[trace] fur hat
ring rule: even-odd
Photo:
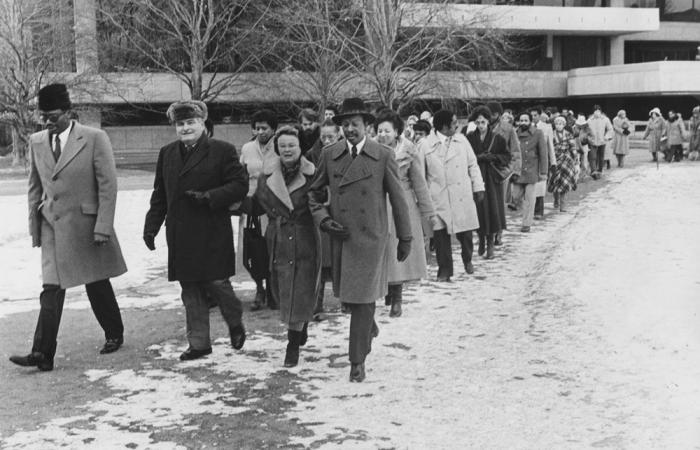
[[[71,103],[68,91],[65,84],[49,84],[38,91],[38,108],[42,111],[50,111],[59,109],[64,111],[71,109]]]
[[[194,118],[200,118],[205,121],[208,119],[208,110],[206,104],[203,102],[195,100],[185,100],[176,102],[170,105],[166,113],[167,116],[171,123],[178,121]]]
[[[575,125],[581,127],[579,126],[583,126],[587,124],[587,121],[584,115],[578,115],[578,116],[575,122]]]
[[[359,98],[348,98],[343,101],[340,113],[335,115],[333,118],[334,123],[340,125],[345,118],[357,115],[361,115],[367,122],[372,123],[375,121],[375,116],[370,113],[363,100]]]

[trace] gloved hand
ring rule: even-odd
[[[341,240],[347,239],[350,235],[350,234],[346,227],[333,220],[329,216],[320,223],[320,229],[325,232],[332,236]]]
[[[397,248],[397,261],[401,262],[405,261],[410,253],[411,247],[411,239],[400,239]]]
[[[151,233],[148,233],[143,235],[143,239],[147,248],[152,251],[154,251],[156,247],[155,248],[154,238],[155,240],[155,235]]]
[[[191,199],[196,203],[200,205],[208,205],[210,197],[208,192],[204,192],[192,190],[189,190],[184,193]]]
[[[485,191],[479,191],[473,193],[474,201],[478,203],[482,202],[484,199],[485,195]]]

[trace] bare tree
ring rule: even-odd
[[[374,100],[389,108],[398,109],[415,99],[423,97],[449,98],[458,94],[455,83],[474,83],[473,78],[465,76],[467,72],[508,64],[511,47],[506,36],[488,25],[494,17],[484,12],[473,14],[469,20],[462,19],[457,23],[449,17],[449,2],[421,3],[416,14],[418,4],[396,0],[363,0],[361,6],[364,40],[351,40],[355,56],[355,67],[359,68],[358,76],[364,77],[372,87],[370,95]]]
[[[295,2],[282,1],[273,8],[273,24],[267,28],[279,39],[276,45],[277,50],[270,57],[273,61],[272,65],[283,72],[278,87],[281,97],[293,101],[294,94],[299,94],[303,98],[316,102],[321,113],[327,105],[340,102],[342,95],[347,94],[349,87],[357,77],[356,72],[352,67],[352,40],[357,39],[361,31],[361,17],[348,0],[300,0]]]
[[[38,126],[35,110],[35,99],[42,84],[58,80],[57,72],[72,71],[75,63],[74,42],[72,9],[67,1],[45,2],[30,0],[2,0],[0,8],[0,57],[2,61],[0,65],[0,124],[11,127],[13,151],[13,165],[27,165],[28,137]]]
[[[223,91],[233,88],[241,73],[253,69],[261,57],[272,49],[256,45],[259,41],[258,33],[269,8],[269,3],[263,0],[132,0],[114,2],[102,0],[98,12],[98,20],[104,54],[100,59],[102,64],[112,64],[107,69],[122,71],[142,71],[164,72],[174,75],[188,87],[192,98],[205,101],[214,101]]]

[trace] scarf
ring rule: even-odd
[[[283,177],[286,185],[289,185],[299,172],[301,164],[301,158],[295,162],[293,166],[289,167],[282,163],[280,163]]]

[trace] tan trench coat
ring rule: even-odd
[[[35,244],[40,244],[42,252],[42,276],[44,284],[55,284],[68,288],[118,276],[128,271],[113,227],[116,204],[117,190],[116,168],[109,139],[104,131],[74,123],[58,162],[55,161],[49,141],[49,134],[46,130],[33,134],[30,138],[30,168],[28,197],[30,233]],[[94,233],[111,236],[106,245],[98,246],[94,245]]]
[[[360,154],[353,160],[345,140],[327,147],[322,153],[318,170],[309,193],[309,203],[316,224],[329,217],[346,227],[351,234],[344,242],[331,237],[332,268],[334,293],[342,302],[366,304],[373,303],[387,293],[387,272],[386,249],[388,242],[387,195],[392,207],[397,237],[412,238],[409,212],[392,150],[367,138]],[[421,251],[422,247],[420,237],[413,236],[412,251]],[[326,186],[330,187],[330,206],[326,205]]]
[[[425,156],[426,178],[436,214],[444,224],[449,234],[478,229],[479,225],[476,205],[473,198],[473,192],[485,191],[484,184],[479,166],[473,150],[466,137],[460,133],[453,135],[448,147],[443,144],[435,133],[431,134],[420,142],[419,147]]]

